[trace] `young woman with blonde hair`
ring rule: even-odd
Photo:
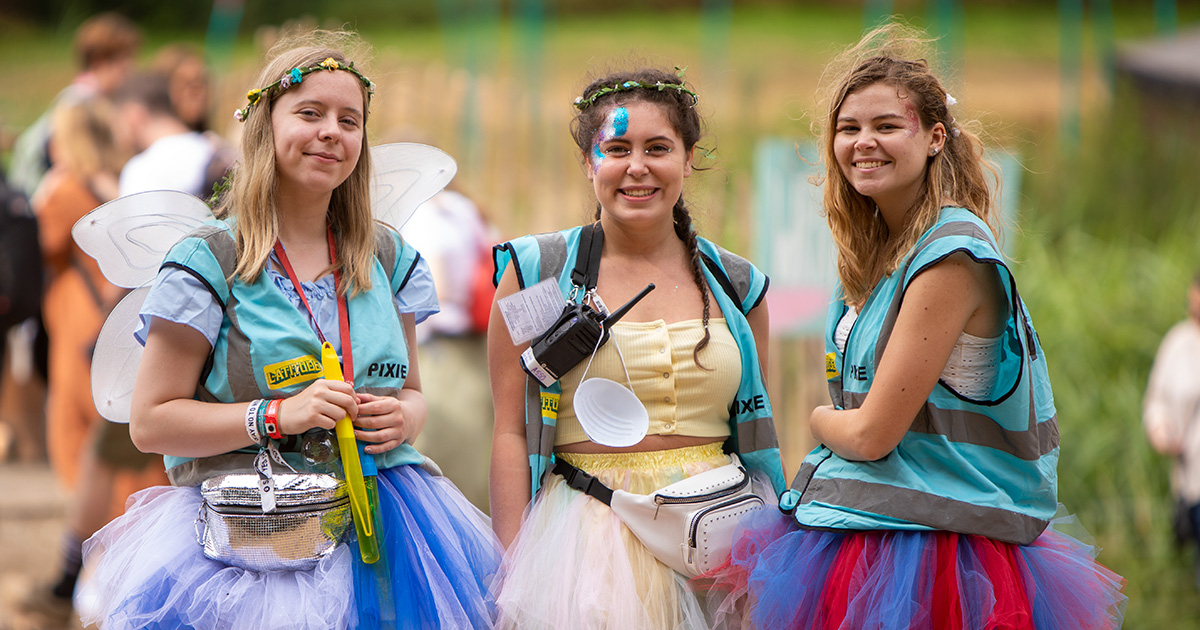
[[[370,199],[371,166],[366,128],[373,85],[341,50],[355,43],[344,34],[318,33],[279,44],[238,118],[246,124],[232,186],[217,208],[218,221],[192,232],[171,249],[142,310],[144,351],[134,392],[131,431],[140,449],[164,454],[172,485],[137,494],[126,515],[91,538],[86,549],[93,571],[86,600],[96,608],[86,620],[106,628],[183,627],[214,628],[489,627],[493,612],[487,585],[500,557],[488,520],[447,480],[423,468],[426,459],[410,445],[425,423],[426,411],[413,344],[415,324],[437,308],[428,267],[394,230],[373,221]],[[377,467],[381,559],[367,565],[364,538],[346,540],[327,531],[325,520],[309,538],[338,537],[333,549],[310,559],[315,543],[288,528],[230,533],[232,550],[260,545],[254,564],[229,556],[207,534],[219,521],[206,521],[202,547],[194,525],[201,502],[200,483],[226,471],[258,472],[269,488],[274,477],[258,465],[267,452],[282,451],[274,476],[294,470],[348,476],[331,456],[331,429],[348,414],[365,458]],[[322,344],[336,348],[348,381],[320,378]],[[299,565],[287,543],[300,544]],[[264,507],[275,490],[260,492]],[[216,519],[206,500],[204,518]]]

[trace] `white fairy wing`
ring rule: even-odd
[[[453,179],[458,169],[454,159],[446,153],[432,146],[413,143],[396,143],[376,146],[371,149],[373,176],[371,191],[372,208],[375,218],[389,225],[398,231],[411,216],[418,206],[443,189]]]
[[[112,311],[100,331],[93,356],[91,375],[93,402],[100,415],[111,422],[128,423],[134,382],[143,349],[133,334],[139,323],[139,313],[150,289],[148,285],[128,293]]]
[[[103,273],[113,284],[133,289],[109,315],[98,338],[92,364],[92,391],[94,404],[103,418],[120,423],[128,423],[134,382],[143,349],[132,334],[138,325],[141,306],[168,250],[185,235],[214,216],[207,205],[194,196],[174,191],[151,191],[122,197],[101,206],[78,221],[71,232],[82,250],[97,260]],[[372,208],[375,218],[399,230],[418,207],[446,186],[456,174],[457,164],[448,154],[431,146],[409,143],[400,143],[372,147],[373,177],[371,191]]]
[[[154,278],[168,250],[182,237],[203,223],[214,218],[208,206],[195,196],[177,191],[160,190],[133,194],[113,200],[97,208],[80,219],[71,230],[77,244],[88,254],[97,260],[104,275],[112,283],[125,288],[135,288],[145,284]]]

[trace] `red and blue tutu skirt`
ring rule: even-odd
[[[1122,592],[1125,579],[1095,561],[1097,548],[1066,532],[1075,523],[1071,517],[1058,518],[1030,545],[1004,543],[981,536],[941,531],[878,530],[870,531],[832,531],[801,528],[791,516],[764,509],[747,518],[740,529],[729,564],[697,579],[721,594],[719,614],[744,616],[752,627],[776,629],[906,629],[965,630],[990,629],[1085,630],[1120,627],[1127,599]]]

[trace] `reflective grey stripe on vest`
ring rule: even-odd
[[[250,353],[250,342],[238,324],[237,299],[231,290],[225,305],[225,312],[232,324],[227,339],[226,372],[231,393],[235,400],[253,400],[262,396],[258,389]],[[218,263],[227,281],[231,283],[236,266],[236,242],[228,231],[214,226],[202,228],[194,235],[206,241],[211,252]],[[390,278],[394,270],[397,253],[394,242],[386,227],[379,225],[375,231],[375,255],[383,266],[385,274]],[[373,388],[378,390],[367,393],[393,396],[400,390],[391,388]],[[216,398],[207,392],[201,385],[198,397],[201,401],[216,402]],[[399,307],[392,302],[399,317]]]
[[[951,410],[937,408],[928,403],[920,409],[908,431],[919,433],[940,435],[953,442],[981,446],[1008,453],[1023,460],[1034,461],[1049,453],[1059,446],[1059,433],[1055,417],[1039,423],[1036,416],[1036,407],[1033,402],[1031,385],[1029,424],[1026,429],[1017,431],[1005,429],[988,416],[967,410]],[[868,394],[862,393],[846,393],[846,398],[854,408],[860,407]]]
[[[940,238],[950,236],[966,236],[987,242],[989,236],[973,223],[962,221],[957,221],[946,224],[932,232],[923,244],[911,255],[903,268],[899,270],[901,286],[897,288],[886,316],[882,323],[876,346],[875,366],[878,366],[895,324],[906,288],[903,284],[912,263],[920,252]]]
[[[736,293],[735,304],[741,309],[751,289],[751,265],[749,261],[718,246],[717,247],[723,272],[713,274],[720,280],[726,277]],[[744,310],[743,315],[753,308],[756,304]]]
[[[539,280],[544,280],[548,278],[558,278],[565,267],[567,249],[565,236],[558,232],[534,235],[533,238],[537,241],[540,252],[540,265]]]
[[[541,390],[533,379],[527,379],[526,392],[526,429],[527,453],[549,458],[553,456],[555,426],[543,425],[540,398]],[[719,282],[728,282],[736,294],[729,296],[740,309],[751,288],[751,264],[743,258],[717,247],[724,269],[710,269]],[[566,240],[561,232],[532,235],[538,244],[540,261],[539,281],[548,278],[558,278],[568,264]],[[772,416],[738,423],[736,427],[739,451],[750,452],[778,447],[778,440]],[[513,251],[512,259],[514,264],[519,265],[519,260]],[[523,275],[518,267],[518,278],[523,280]]]
[[[171,468],[166,471],[170,485],[178,487],[197,486],[206,479],[220,474],[245,473],[254,469],[253,465],[254,453],[233,452],[219,455],[194,459],[182,463]]]
[[[736,423],[738,446],[739,450],[746,453],[771,448],[778,448],[778,441],[773,418],[769,416]]]
[[[1021,544],[1031,543],[1046,527],[1047,521],[1002,508],[982,506],[916,490],[846,478],[813,478],[819,465],[804,463],[793,482],[792,488],[802,492],[801,503],[823,502],[921,524],[938,529],[984,535],[994,539]],[[1034,398],[1034,385],[1029,383],[1029,423],[1026,429],[1018,431],[1008,430],[986,415],[970,411],[941,409],[928,402],[922,406],[909,429],[913,432],[940,435],[953,442],[981,446],[1008,453],[1027,461],[1035,461],[1058,447],[1059,436],[1055,418],[1039,424]],[[988,236],[976,224],[954,221],[935,230],[917,252],[940,238],[950,236],[967,236],[986,241]],[[904,292],[902,285],[896,291],[883,322],[876,345],[875,362],[879,364],[898,315]],[[1019,337],[1024,321],[1014,282],[1009,273],[1012,295],[1010,315]],[[860,408],[867,397],[867,393],[843,392],[845,408]],[[1026,355],[1014,391],[1021,379],[1033,379],[1027,372],[1031,359]],[[900,282],[904,282],[916,253],[900,271]]]
[[[390,278],[395,268],[397,252],[394,240],[389,232],[389,228],[377,224],[375,232],[375,255],[383,267],[386,276]]]
[[[996,540],[1024,545],[1033,542],[1042,532],[1049,522],[1026,515],[995,507],[987,507],[900,487],[842,478],[812,479],[816,467],[805,463],[792,487],[803,481],[806,486],[801,502],[821,501],[836,505],[853,505],[855,509],[894,517],[936,529],[985,536]]]
[[[247,337],[242,333],[237,321],[237,299],[231,291],[224,302],[226,316],[230,318],[232,325],[227,338],[226,372],[231,393],[235,400],[253,400],[261,396],[257,387],[250,355],[250,343]],[[227,284],[232,282],[237,263],[236,242],[227,230],[213,226],[206,226],[197,231],[195,236],[204,240],[226,279]],[[203,382],[207,375],[206,371],[199,387],[199,399],[203,401],[217,400],[203,388]]]
[[[526,397],[528,418],[525,426],[527,443],[527,454],[537,454],[549,458],[553,453],[555,425],[545,425],[542,420],[541,407],[541,389],[537,381],[531,378],[526,378]]]
[[[538,454],[547,459],[551,458],[553,454],[556,425],[543,424],[541,405],[541,389],[536,380],[526,377],[526,434],[528,454]],[[540,262],[539,281],[549,278],[558,278],[565,266],[567,249],[565,237],[559,232],[532,235],[538,244]],[[520,264],[514,251],[511,257],[514,265]],[[518,266],[518,278],[523,284],[523,276]]]
[[[1033,397],[1035,388],[1031,384],[1029,388],[1029,423],[1026,429],[1019,431],[1007,430],[985,415],[963,410],[949,410],[938,408],[928,402],[920,409],[909,430],[920,433],[941,435],[953,442],[982,446],[1008,453],[1025,460],[1033,461],[1050,452],[1059,445],[1059,434],[1055,417],[1041,424],[1037,420],[1037,406]],[[979,226],[968,222],[951,222],[935,230],[917,252],[922,250],[940,238],[950,236],[965,236],[985,241],[989,237]],[[905,287],[900,287],[896,292],[882,325],[876,346],[875,365],[879,364],[898,315]],[[1012,296],[1009,306],[1017,335],[1021,331],[1024,317],[1010,273],[1010,289]],[[867,393],[847,392],[843,394],[843,403],[848,408],[860,408],[865,400]],[[1025,371],[1030,360],[1026,357],[1014,389],[1022,378],[1033,378]],[[900,273],[902,283],[913,260],[917,257],[915,252]]]

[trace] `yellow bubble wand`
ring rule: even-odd
[[[357,443],[352,422],[348,414],[336,423],[335,428],[336,437],[349,490],[352,514],[355,527],[359,540],[360,550],[364,563],[373,564],[380,558],[378,537],[373,522],[373,511],[362,469]],[[322,349],[322,366],[323,378],[330,380],[344,381],[342,370],[335,350],[329,342],[324,342]]]

